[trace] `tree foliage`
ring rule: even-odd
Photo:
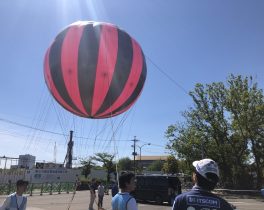
[[[82,166],[82,175],[86,176],[85,177],[86,179],[91,172],[91,170],[95,165],[91,157],[87,158],[89,159],[84,159],[80,161],[80,163]]]
[[[109,183],[110,179],[110,174],[114,172],[115,172],[115,164],[113,163],[114,155],[113,155],[106,153],[96,153],[95,156],[91,157],[93,158],[91,159],[102,163],[104,168],[106,169],[107,173],[107,180]]]
[[[159,160],[155,160],[157,161],[154,161],[146,168],[150,171],[162,171],[163,163],[163,161]]]
[[[168,174],[175,174],[179,172],[178,163],[178,162],[174,156],[171,155],[169,156],[168,157],[164,164],[163,163],[162,171]]]
[[[118,164],[119,169],[121,170],[128,171],[132,171],[133,169],[133,164],[132,160],[128,157],[124,157],[124,158],[119,159]]]
[[[247,180],[252,180],[250,172],[253,167],[257,174],[257,187],[261,186],[261,182],[263,175],[262,168],[264,165],[264,101],[262,90],[257,87],[257,83],[254,83],[251,77],[246,77],[230,75],[226,83],[219,82],[205,85],[200,84],[196,84],[195,89],[189,93],[193,100],[193,106],[185,111],[183,115],[185,122],[181,124],[170,125],[166,131],[166,136],[168,140],[167,148],[175,155],[179,158],[186,160],[190,165],[192,161],[203,158],[209,157],[217,161],[221,171],[222,183],[226,186],[232,186],[246,188],[252,184]]]

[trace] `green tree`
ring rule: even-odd
[[[115,164],[113,162],[114,155],[113,155],[106,153],[96,153],[94,157],[91,158],[94,160],[102,163],[104,168],[106,169],[107,173],[107,180],[109,183],[110,179],[110,174],[114,172],[115,172]]]
[[[88,159],[84,159],[80,161],[80,163],[82,166],[81,165],[82,169],[82,175],[86,176],[85,177],[86,179],[91,172],[91,170],[95,165],[95,163],[94,163],[92,158],[90,156]]]
[[[163,166],[163,161],[159,160],[155,160],[157,161],[154,161],[146,168],[150,171],[161,171]]]
[[[227,107],[233,114],[233,126],[239,138],[244,139],[245,144],[249,149],[250,155],[254,160],[254,167],[257,174],[257,186],[260,188],[262,185],[264,161],[264,116],[264,99],[262,90],[258,89],[257,84],[253,82],[251,77],[244,79],[240,76],[236,78],[232,76],[233,80],[229,81],[230,90],[228,96],[232,100],[228,100],[229,102]],[[236,91],[240,89],[240,92]],[[239,170],[238,173],[239,176]]]
[[[175,174],[179,172],[178,162],[174,156],[170,155],[167,159],[163,165],[162,170],[163,171],[168,174]]]
[[[247,187],[246,184],[250,185],[249,179],[248,168],[252,156],[256,163],[256,168],[259,184],[263,175],[261,169],[263,166],[264,149],[263,145],[264,135],[263,123],[264,103],[262,90],[258,89],[256,83],[253,83],[252,78],[232,75],[228,78],[226,85],[221,82],[204,85],[198,83],[194,90],[190,92],[194,105],[183,113],[186,122],[168,126],[166,133],[168,140],[167,148],[176,156],[185,160],[190,165],[193,160],[209,157],[217,161],[221,170],[222,178],[223,183],[227,186],[236,186]]]
[[[118,167],[120,170],[131,171],[133,170],[133,164],[132,160],[128,157],[124,157],[124,158],[119,159],[118,163]]]

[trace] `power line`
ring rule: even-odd
[[[1,118],[0,117],[0,121],[1,121],[11,124],[27,128],[37,130],[43,132],[50,133],[56,135],[65,136],[63,137],[68,136],[70,136],[65,134],[64,134],[48,130],[46,130],[31,126],[20,123],[5,119]],[[74,138],[84,139],[89,140],[94,140],[94,138],[90,138],[78,136],[74,136]],[[116,139],[116,141],[123,141],[128,142],[132,140],[130,139]],[[96,140],[103,141],[111,141],[111,139],[100,139],[96,138]],[[151,143],[152,146],[164,147],[164,146],[156,144]],[[140,140],[140,141],[144,143],[148,143],[149,141],[148,142]]]
[[[47,130],[36,128],[38,127],[34,127],[27,125],[23,124],[12,121],[6,119],[0,118],[0,122],[1,121],[12,124],[19,126],[24,127],[31,129],[40,131],[53,134],[58,135],[66,136],[64,135],[66,134],[63,134]]]

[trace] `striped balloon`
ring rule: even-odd
[[[106,118],[118,115],[129,109],[135,102],[142,90],[147,74],[145,58],[140,45],[128,34],[114,25],[106,23],[87,21],[79,21],[70,25],[56,36],[54,41],[47,50],[44,61],[44,74],[46,83],[51,93],[58,103],[71,112],[81,117],[94,118]]]

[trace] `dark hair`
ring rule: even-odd
[[[206,173],[206,175],[208,179],[205,178],[197,172],[195,172],[197,180],[197,185],[206,190],[211,191],[215,188],[216,185],[219,180],[218,176],[216,174],[210,173]]]
[[[22,186],[28,185],[28,181],[20,180],[19,179],[16,183],[16,185],[17,187]]]
[[[130,172],[122,172],[119,178],[119,185],[121,189],[125,189],[126,188],[126,184],[130,183],[131,179],[135,177],[134,173]]]

